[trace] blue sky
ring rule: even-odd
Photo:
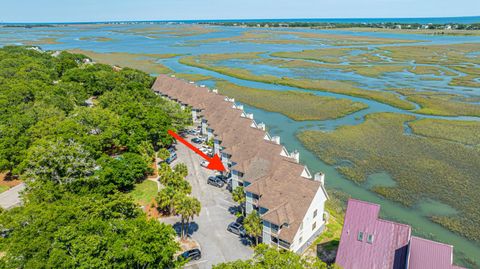
[[[328,0],[197,0],[0,0],[0,22],[64,22],[87,21],[128,20],[175,20],[198,19],[236,19],[269,18],[335,18],[410,17],[480,16],[480,0]]]

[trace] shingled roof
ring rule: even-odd
[[[291,243],[300,226],[306,213],[320,187],[325,192],[324,188],[320,182],[302,177],[305,166],[297,162],[292,158],[280,155],[285,151],[283,146],[274,142],[266,140],[266,132],[257,127],[253,119],[249,118],[243,110],[236,108],[235,104],[224,96],[175,78],[164,75],[159,75],[153,86],[153,90],[179,102],[200,110],[202,115],[224,148],[223,152],[230,154],[234,169],[244,173],[244,179],[251,184],[245,190],[259,195],[259,206],[269,209],[261,218],[282,227],[279,233],[279,238]]]

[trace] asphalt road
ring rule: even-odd
[[[191,151],[186,147],[179,143],[177,146],[177,159],[173,164],[182,162],[187,165],[189,172],[187,179],[192,186],[192,195],[200,201],[202,206],[200,216],[196,217],[190,227],[191,237],[199,243],[202,253],[202,259],[190,263],[184,268],[210,268],[215,264],[227,261],[231,261],[239,259],[247,259],[251,257],[253,253],[252,249],[244,244],[238,236],[231,233],[226,230],[227,226],[237,218],[228,210],[236,205],[232,200],[230,193],[224,188],[219,188],[211,185],[207,185],[207,178],[215,173],[211,171],[200,166],[202,158]],[[174,225],[179,221],[179,217],[172,217],[161,220]]]
[[[25,188],[25,185],[26,184],[22,183],[0,194],[0,206],[4,209],[8,209],[12,208],[21,204],[19,193],[21,191]]]

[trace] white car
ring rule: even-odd
[[[209,162],[205,160],[201,162],[201,166],[203,167],[207,167],[209,164]]]

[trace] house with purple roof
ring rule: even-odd
[[[349,199],[339,246],[336,258],[336,263],[346,269],[363,269],[367,268],[374,269],[456,269],[463,268],[453,265],[453,246],[413,236],[411,236],[411,227],[408,225],[385,220],[379,218],[380,205],[353,199]]]

